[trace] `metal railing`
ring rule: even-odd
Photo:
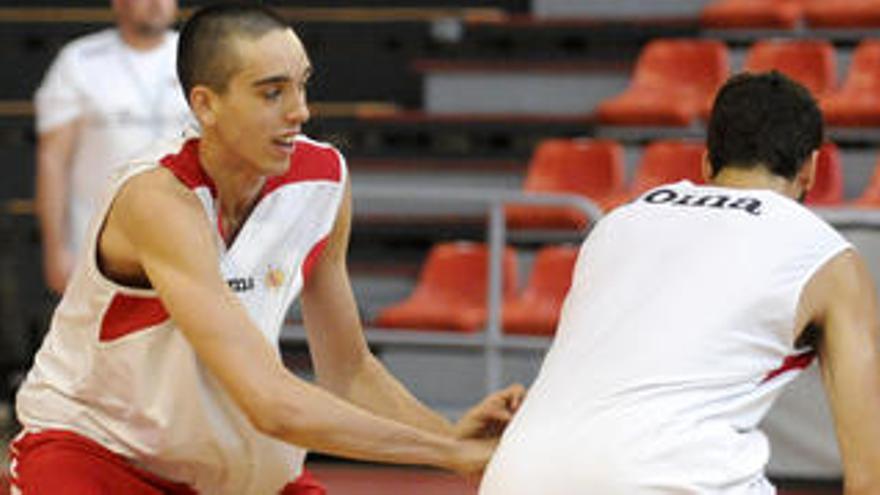
[[[475,349],[483,350],[486,392],[497,390],[502,384],[502,352],[506,350],[546,351],[552,340],[546,337],[512,336],[503,334],[501,312],[503,293],[502,269],[503,251],[508,238],[504,207],[508,205],[565,206],[577,208],[594,222],[603,216],[602,210],[594,203],[581,196],[568,194],[528,194],[517,192],[487,191],[483,189],[437,188],[422,191],[389,187],[356,186],[352,191],[359,210],[378,211],[387,210],[399,215],[411,213],[423,219],[427,211],[440,216],[448,214],[450,207],[469,209],[473,213],[488,213],[487,232],[490,260],[487,276],[487,321],[483,331],[475,334],[456,333],[442,330],[432,331],[366,327],[367,340],[372,344],[408,347]],[[880,231],[880,210],[840,208],[812,208],[818,215],[837,228],[864,228]],[[307,340],[302,326],[288,326],[281,335],[285,342],[301,342]],[[577,233],[576,237],[582,239],[588,231],[584,230]]]
[[[447,331],[427,332],[423,330],[408,332],[404,329],[367,328],[366,333],[369,342],[375,344],[427,347],[482,348],[485,365],[485,384],[487,392],[498,389],[502,384],[502,351],[508,349],[545,350],[551,340],[541,337],[504,336],[502,332],[501,310],[503,294],[502,265],[504,249],[508,238],[504,206],[514,205],[570,207],[578,209],[594,222],[603,216],[602,210],[594,203],[579,195],[567,194],[529,194],[511,191],[488,191],[484,189],[448,188],[435,188],[420,190],[386,187],[354,186],[353,197],[359,212],[362,208],[373,211],[386,209],[396,214],[412,212],[422,218],[428,211],[440,216],[448,213],[450,208],[465,209],[475,213],[488,213],[487,230],[489,257],[487,292],[487,321],[483,332],[476,334],[454,334]],[[299,327],[287,327],[282,334],[282,341],[305,341],[305,331]],[[581,237],[587,233],[583,229]]]

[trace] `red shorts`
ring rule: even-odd
[[[59,430],[52,430],[34,434],[28,433],[15,440],[10,446],[10,478],[12,486],[24,495],[196,495],[195,491],[187,485],[166,480],[132,465],[128,460],[93,441],[75,433]],[[279,495],[326,495],[326,490],[305,471],[300,478],[286,486]]]

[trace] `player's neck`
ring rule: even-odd
[[[716,174],[709,182],[713,185],[721,187],[748,189],[765,189],[774,191],[787,196],[797,196],[793,182],[771,173],[762,167],[744,168],[726,167]]]
[[[205,172],[211,179],[216,189],[218,207],[223,218],[229,219],[235,223],[242,221],[246,218],[256,203],[265,181],[265,177],[254,172],[236,158],[231,158],[216,147],[206,143],[204,139],[200,142],[199,151],[199,159]]]
[[[148,35],[140,33],[133,29],[120,26],[118,30],[123,41],[128,47],[135,51],[144,52],[152,50],[160,46],[163,42],[167,33],[163,32]]]

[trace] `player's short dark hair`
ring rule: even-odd
[[[232,41],[236,38],[255,39],[275,30],[289,28],[288,23],[276,13],[264,6],[256,4],[234,3],[221,3],[199,9],[184,23],[179,36],[177,58],[177,73],[185,95],[188,99],[192,88],[197,85],[204,85],[219,93],[225,91],[229,81],[239,67],[239,60]]]
[[[791,180],[796,177],[802,166],[813,151],[819,148],[823,139],[823,118],[816,102],[807,89],[777,71],[763,73],[746,73],[735,76],[728,80],[720,90],[715,100],[708,126],[707,145],[713,176],[726,167],[750,168],[762,166],[775,175]]]

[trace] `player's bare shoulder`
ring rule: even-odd
[[[158,167],[137,174],[125,181],[119,188],[108,211],[98,238],[98,257],[103,271],[112,278],[124,280],[145,280],[141,260],[144,251],[170,251],[193,237],[197,239],[210,239],[209,226],[197,196],[177,179],[172,172],[162,167]]]

